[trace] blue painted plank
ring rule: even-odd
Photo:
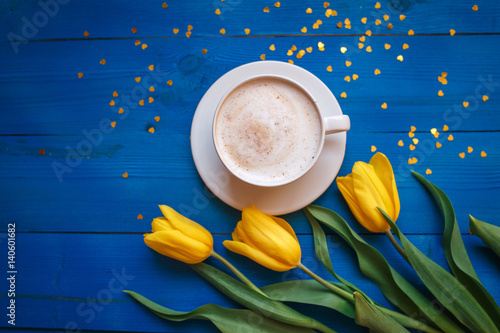
[[[127,231],[142,232],[148,230],[151,219],[160,215],[157,204],[167,204],[205,225],[214,233],[230,233],[241,214],[214,197],[201,180],[192,161],[188,135],[153,134],[147,133],[128,136],[113,132],[106,136],[100,145],[93,146],[89,155],[78,157],[78,149],[87,147],[79,143],[87,139],[83,136],[0,136],[0,209],[5,220],[18,222],[21,231],[101,231],[112,232]],[[424,174],[428,168],[433,172],[426,177],[446,192],[454,205],[462,232],[468,232],[468,213],[487,221],[495,222],[500,213],[497,203],[500,196],[500,178],[497,171],[500,161],[498,132],[453,132],[454,141],[447,141],[448,133],[442,131],[437,141],[442,143],[442,148],[435,148],[436,138],[429,132],[417,132],[415,138],[421,140],[414,151],[409,150],[410,139],[406,133],[353,133],[348,134],[346,156],[339,175],[348,175],[357,160],[369,161],[371,145],[387,155],[393,164],[402,204],[402,209],[399,221],[408,233],[440,233],[442,229],[440,213],[426,191],[410,174],[410,168]],[[354,220],[334,183],[315,203],[334,209],[344,217]],[[300,232],[310,232],[303,219],[302,213],[287,216],[297,227]],[[410,157],[417,157],[419,161],[416,165],[407,165]],[[398,147],[398,140],[404,141],[404,147]],[[479,153],[484,150],[488,155],[483,158]],[[467,156],[463,159],[458,156],[462,151]],[[123,172],[128,172],[128,179],[122,178]],[[143,214],[144,220],[137,220],[138,214]],[[467,154],[468,145],[475,150]],[[62,182],[58,180],[55,170],[59,172]],[[41,149],[45,149],[45,155],[39,155]]]
[[[471,33],[500,32],[500,26],[496,14],[500,9],[498,2],[485,0],[471,2],[466,0],[454,1],[450,0],[429,2],[404,0],[395,2],[380,0],[381,8],[375,9],[375,1],[330,1],[329,8],[337,12],[338,16],[325,17],[324,1],[310,3],[282,1],[279,9],[273,6],[274,2],[232,0],[224,1],[167,1],[168,8],[162,9],[162,1],[144,3],[140,1],[108,1],[104,2],[96,1],[78,2],[63,0],[45,0],[40,2],[52,5],[42,6],[38,0],[20,1],[11,1],[3,0],[0,4],[3,24],[0,33],[2,41],[35,40],[67,38],[84,38],[84,31],[90,32],[88,38],[99,38],[118,37],[122,38],[151,37],[184,37],[189,24],[193,26],[192,37],[220,35],[219,30],[224,27],[228,35],[245,36],[244,28],[251,29],[250,35],[263,35],[302,34],[301,30],[304,26],[308,28],[308,34],[330,34],[334,35],[362,33],[369,28],[375,33],[392,34],[406,34],[411,28],[418,34],[449,34],[449,29],[455,29],[459,33]],[[351,22],[352,29],[337,28],[337,22],[344,22],[347,17]],[[319,19],[324,23],[314,30],[313,24]],[[407,15],[404,21],[399,20],[399,14]],[[308,6],[313,10],[312,14],[305,13]],[[361,22],[362,16],[367,18],[366,25]],[[474,4],[478,5],[478,11],[471,10]],[[387,23],[393,24],[393,29],[387,29]],[[134,27],[138,29],[136,35],[130,30]],[[174,27],[180,30],[176,36],[173,31]],[[384,14],[389,16],[388,22],[384,21]],[[264,7],[269,7],[268,14],[263,11]],[[381,20],[380,26],[375,24],[376,20]],[[216,9],[220,10],[220,15],[215,14]],[[25,46],[20,43],[19,50]]]
[[[143,332],[175,331],[180,332],[216,332],[212,325],[202,321],[194,321],[183,323],[170,323],[155,316],[120,291],[125,288],[139,292],[163,305],[179,310],[188,310],[209,302],[231,307],[235,305],[202,280],[187,265],[161,256],[148,249],[143,243],[141,234],[86,234],[16,233],[16,253],[18,273],[16,277],[16,296],[17,312],[16,327],[37,327],[51,329],[61,329],[72,327],[88,330],[101,330]],[[356,266],[353,253],[344,242],[332,234],[329,238],[334,268],[337,273],[357,285],[378,302],[389,305],[374,284],[362,276]],[[241,256],[226,252],[220,243],[229,236],[215,235],[215,249],[235,264],[259,286],[292,279],[308,279],[306,275],[296,270],[283,273],[270,271]],[[500,272],[495,255],[483,246],[480,240],[473,236],[465,236],[465,243],[480,279],[497,300],[500,296],[500,289],[496,278]],[[415,274],[382,235],[370,235],[365,238],[383,253],[392,265],[418,287],[422,287]],[[315,308],[300,307],[340,332],[363,331],[350,320],[337,315],[332,315],[332,311],[319,311]],[[412,242],[437,262],[446,267],[446,262],[440,243],[440,236],[431,235],[423,236],[409,236]],[[311,269],[327,279],[329,275],[320,266],[314,254],[311,235],[298,235],[303,251],[302,262]],[[8,301],[7,294],[2,294],[0,298],[3,305]],[[0,286],[3,291],[7,289],[6,281],[2,279]],[[7,327],[6,322],[0,321],[0,327]],[[210,263],[220,266],[209,258]]]
[[[6,52],[0,52],[0,61],[9,65],[0,69],[0,92],[3,103],[0,134],[80,134],[83,129],[89,130],[98,127],[101,120],[108,118],[117,122],[117,131],[144,132],[153,125],[160,131],[188,133],[191,119],[202,96],[217,79],[229,70],[249,62],[258,61],[261,54],[266,54],[266,59],[284,61],[291,59],[298,65],[310,71],[324,81],[338,99],[343,111],[352,118],[352,132],[408,131],[411,125],[428,130],[446,124],[453,130],[499,130],[500,114],[494,111],[500,108],[499,36],[381,36],[368,38],[364,44],[373,48],[371,53],[357,49],[358,37],[241,38],[157,39],[150,41],[147,49],[143,50],[126,40],[53,42],[30,43],[25,50],[14,57]],[[286,54],[293,44],[300,49],[313,48],[301,59]],[[447,73],[448,84],[443,85],[437,80],[443,71]],[[325,52],[318,51],[317,45],[321,40],[325,45]],[[159,116],[164,120],[155,125],[154,116]],[[343,55],[340,50],[341,45],[349,50]],[[403,43],[408,43],[410,49],[402,50]],[[270,44],[275,44],[276,51],[269,51]],[[404,56],[403,63],[396,59],[399,54]],[[470,103],[466,110],[461,103],[465,101]],[[390,50],[385,50],[384,43],[391,44]],[[374,69],[380,69],[381,75],[374,75]],[[124,107],[124,114],[118,114],[119,107]],[[384,102],[388,105],[386,111],[380,107]],[[151,65],[156,65],[154,72],[147,69]],[[78,80],[77,72],[81,72],[85,75]],[[489,101],[483,102],[483,95],[489,96]],[[148,97],[154,97],[154,103],[148,103]],[[101,59],[107,60],[105,66],[99,63]],[[439,89],[445,93],[443,97],[438,96]],[[347,93],[347,98],[340,98],[342,92]],[[326,70],[329,65],[334,69],[331,73]],[[350,76],[351,82],[345,82],[345,76]],[[144,100],[145,106],[139,106],[139,100]],[[135,81],[136,77],[142,77],[140,84]],[[345,61],[350,61],[353,65],[346,67]],[[209,52],[205,55],[200,51],[205,48]],[[115,100],[115,106],[109,106],[111,100]],[[356,80],[351,79],[354,74],[360,77]],[[119,97],[112,97],[115,90]],[[148,91],[151,85],[155,92]]]

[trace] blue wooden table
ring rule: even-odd
[[[463,239],[480,279],[496,300],[500,300],[498,259],[474,236],[468,235],[468,214],[499,226],[500,172],[500,2],[484,0],[424,1],[416,0],[376,1],[281,1],[137,1],[1,0],[0,5],[0,97],[0,212],[1,216],[0,253],[0,328],[28,332],[213,332],[217,329],[208,321],[170,322],[158,318],[121,291],[132,289],[165,306],[185,312],[210,302],[229,307],[238,306],[206,283],[187,265],[158,255],[144,245],[142,233],[149,231],[151,220],[161,214],[157,204],[169,205],[205,226],[214,234],[215,249],[233,262],[259,286],[307,276],[297,271],[275,273],[224,249],[221,242],[229,238],[241,214],[212,195],[199,176],[192,159],[190,147],[190,125],[198,103],[210,86],[227,71],[249,62],[274,60],[291,62],[312,72],[329,87],[352,122],[340,175],[347,175],[356,161],[368,161],[375,150],[386,154],[394,166],[402,207],[398,225],[421,250],[447,269],[441,242],[443,223],[439,210],[422,186],[410,175],[411,168],[423,174],[448,194],[455,208]],[[368,242],[377,247],[394,267],[419,289],[427,292],[412,269],[400,258],[383,235],[368,233],[357,224],[334,183],[315,203],[333,209],[345,218]],[[328,234],[335,270],[383,305],[390,306],[376,286],[359,272],[354,253],[338,236]],[[283,216],[294,226],[303,250],[303,262],[322,277],[329,277],[315,257],[310,227],[301,211]],[[340,332],[365,331],[350,319],[322,308],[297,306],[302,312],[315,317]],[[15,266],[8,268],[8,228],[15,226]],[[9,300],[15,299],[15,327],[7,322]],[[9,296],[9,276],[15,274],[15,296]],[[318,49],[318,42],[324,43],[324,52]]]

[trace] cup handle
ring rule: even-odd
[[[326,135],[336,133],[348,131],[350,128],[350,120],[349,116],[345,115],[336,115],[338,116],[334,116],[326,117],[324,119],[325,129],[325,133]]]

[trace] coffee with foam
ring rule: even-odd
[[[216,145],[220,158],[233,174],[248,182],[265,186],[271,186],[283,183],[297,178],[307,171],[318,157],[323,134],[320,116],[315,104],[307,94],[293,83],[283,79],[272,77],[261,77],[247,81],[232,91],[223,102],[216,117],[214,128]]]

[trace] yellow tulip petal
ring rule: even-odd
[[[160,205],[159,207],[166,218],[173,228],[180,231],[185,235],[196,239],[200,241],[209,246],[213,246],[213,239],[211,234],[204,227],[197,223],[187,218],[180,214],[170,207],[165,205]]]
[[[373,225],[369,223],[370,219],[364,212],[357,199],[354,192],[354,186],[352,174],[350,174],[344,177],[337,177],[337,185],[340,191],[348,204],[351,211],[360,224],[361,224],[368,230],[372,232],[380,232],[384,230],[380,230]]]
[[[163,255],[191,264],[198,263],[209,257],[212,251],[212,247],[191,238],[183,234],[177,230],[165,230],[145,235],[144,241],[148,247]]]
[[[373,166],[370,165],[363,162],[356,162],[353,168],[353,177],[354,191],[356,199],[369,219],[368,223],[375,224],[376,228],[380,230],[383,229],[388,230],[389,226],[382,215],[378,210],[377,207],[379,207],[385,211],[389,216],[393,216],[394,212],[392,201],[392,199],[374,170]]]
[[[175,230],[174,228],[165,217],[156,217],[158,218],[154,218],[152,224],[152,233],[164,230]]]
[[[298,241],[298,240],[294,231],[290,224],[283,219],[278,217],[272,216],[270,216],[274,221],[284,229]]]
[[[289,270],[297,266],[290,265],[280,262],[273,258],[260,251],[253,248],[244,243],[226,240],[222,243],[227,249],[231,251],[247,257],[263,266],[276,271],[280,271],[280,272]]]
[[[379,179],[381,180],[390,196],[392,199],[393,215],[389,215],[393,221],[396,221],[399,215],[400,211],[400,202],[399,197],[392,166],[390,162],[386,156],[378,151],[370,160],[369,164],[372,165]]]

